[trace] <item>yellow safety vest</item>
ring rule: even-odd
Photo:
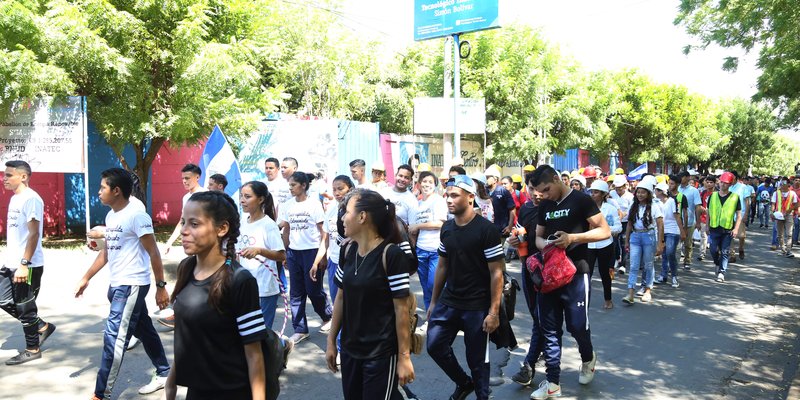
[[[730,230],[733,228],[736,211],[736,207],[739,203],[738,195],[736,193],[730,192],[729,197],[724,204],[721,204],[718,192],[713,192],[708,202],[709,226],[711,228],[715,228],[722,227],[723,229]]]
[[[679,192],[676,197],[676,208],[678,209],[680,218],[680,224],[683,224],[684,209],[680,206],[682,206],[683,194]]]

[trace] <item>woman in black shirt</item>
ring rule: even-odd
[[[335,282],[339,289],[335,298],[331,332],[328,336],[326,357],[328,368],[335,373],[338,369],[336,363],[337,350],[336,337],[341,329],[341,364],[343,393],[346,400],[401,399],[398,386],[414,381],[414,372],[410,357],[410,339],[408,305],[411,294],[409,290],[409,273],[412,267],[409,258],[400,247],[394,244],[402,242],[395,222],[395,205],[376,192],[357,188],[345,198],[345,213],[343,217],[345,236],[351,239],[352,243],[343,249],[343,261],[336,270]]]
[[[213,399],[262,400],[266,398],[265,366],[261,343],[267,336],[258,296],[258,287],[255,278],[235,261],[235,244],[239,235],[239,216],[234,201],[222,192],[207,191],[193,194],[183,209],[181,237],[184,250],[190,257],[182,261],[179,267],[176,286],[172,296],[176,316],[174,361],[166,383],[165,392],[167,400],[175,400],[177,384],[188,388],[186,400]]]

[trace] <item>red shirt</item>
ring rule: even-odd
[[[708,207],[708,200],[713,192],[711,191],[706,190],[702,192],[701,191],[701,196],[702,206],[707,209]],[[707,213],[704,213],[701,217],[701,223],[707,223]]]

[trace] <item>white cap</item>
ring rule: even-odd
[[[595,180],[592,184],[590,188],[590,190],[596,190],[601,191],[605,193],[609,193],[609,187],[607,183],[601,180]]]
[[[586,187],[586,178],[581,175],[576,175],[575,177],[571,178],[570,183],[573,181],[577,181],[581,183],[584,186],[582,187]]]
[[[372,170],[376,170],[385,172],[385,167],[383,162],[381,161],[376,161],[372,163],[371,168]]]
[[[490,167],[485,170],[484,175],[487,177],[491,176],[499,178],[501,175],[500,171],[497,169],[493,167]]]
[[[613,180],[613,186],[616,187],[621,187],[628,183],[626,177],[623,173],[622,175],[616,175]]]
[[[658,183],[656,177],[652,175],[645,175],[641,180],[639,184],[640,185],[643,183],[649,183],[650,185],[650,190],[652,193],[654,189],[656,184]]]
[[[669,185],[663,182],[662,183],[658,183],[655,187],[655,189],[661,190],[662,192],[667,193],[668,193],[669,189]]]
[[[653,182],[647,181],[642,181],[637,185],[637,189],[641,188],[646,190],[653,194],[654,190],[654,186]]]

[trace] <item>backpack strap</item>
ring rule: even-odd
[[[385,247],[382,254],[382,263],[384,270],[387,274],[388,275],[387,255],[387,254],[389,247],[395,245],[392,243],[388,243]]]

